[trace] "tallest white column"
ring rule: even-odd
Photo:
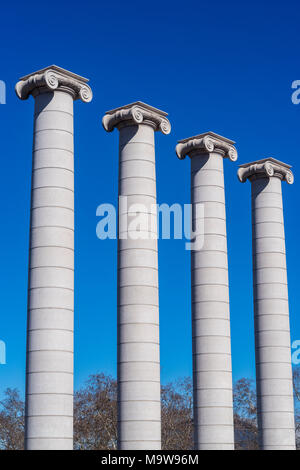
[[[242,165],[237,173],[242,183],[249,179],[251,183],[252,197],[253,272],[255,345],[257,390],[257,406],[260,449],[265,450],[295,450],[295,432],[290,334],[288,295],[286,264],[284,224],[282,197],[282,180],[292,185],[294,179],[290,166],[275,159],[269,158]]]
[[[197,227],[203,221],[203,244],[197,243],[191,254],[192,286],[192,326],[193,348],[194,424],[194,447],[199,450],[232,450],[234,446],[232,379],[229,298],[225,199],[223,167],[223,159],[228,158],[234,162],[237,158],[234,142],[211,132],[179,141],[176,148],[177,156],[182,160],[187,154],[191,160],[191,189],[193,225]],[[203,218],[199,217],[198,206],[203,208]]]
[[[41,450],[73,449],[73,337],[74,287],[74,165],[73,142],[73,100],[80,99],[85,102],[91,101],[92,95],[86,79],[58,67],[52,66],[22,78],[16,85],[16,93],[22,101],[32,95],[35,99],[30,232],[27,346],[26,379],[25,448],[29,450]]]
[[[118,240],[118,449],[147,450],[161,449],[160,373],[159,326],[157,234],[156,221],[156,182],[154,132],[159,130],[166,134],[170,133],[170,125],[164,112],[140,102],[135,103],[110,111],[103,117],[103,126],[109,133],[116,127],[120,130],[119,153],[119,217]],[[135,229],[134,219],[138,215],[141,226]]]

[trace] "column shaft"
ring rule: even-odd
[[[145,124],[120,127],[119,166],[119,196],[127,196],[127,208],[120,207],[120,219],[128,217],[128,239],[123,239],[124,235],[123,227],[119,227],[118,253],[118,449],[161,449],[160,376],[159,325],[157,236],[155,226],[146,228],[143,234],[147,239],[131,239],[132,234],[130,224],[133,219],[132,214],[135,210],[132,204],[142,204],[149,215],[152,205],[156,205],[156,188],[154,130],[152,126]]]
[[[26,449],[73,449],[73,317],[74,303],[73,299],[74,281],[74,172],[73,149],[73,97],[68,93],[58,90],[41,93],[35,97],[35,115],[33,153],[29,273],[28,306],[28,322],[26,384],[26,430],[25,443]]]
[[[231,355],[230,326],[228,276],[225,200],[223,166],[223,155],[216,152],[206,153],[195,153],[191,158],[191,193],[193,209],[193,224],[195,221],[197,204],[204,204],[204,245],[200,250],[191,252],[192,274],[192,320],[193,354],[194,410],[194,435],[195,448],[201,450],[225,450],[234,448]]]
[[[281,178],[275,177],[264,177],[252,180],[252,201],[254,292],[255,333],[258,412],[258,418],[260,447],[264,450],[295,449],[295,433],[291,355],[289,315],[284,228],[281,186]]]

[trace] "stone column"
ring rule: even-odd
[[[229,450],[234,448],[232,380],[230,325],[227,250],[223,159],[228,157],[232,162],[238,158],[234,142],[211,132],[179,141],[176,150],[177,156],[183,160],[187,154],[191,159],[191,182],[192,216],[194,227],[202,223],[204,236],[202,245],[191,251],[192,295],[193,376],[194,394],[194,447],[199,450]],[[204,219],[200,220],[197,215],[199,204],[204,210]]]
[[[74,265],[74,166],[73,143],[73,100],[80,99],[87,103],[93,98],[86,79],[58,67],[52,66],[21,78],[15,87],[19,99],[26,100],[31,94],[35,99],[31,205],[28,306],[26,385],[25,447],[29,450],[36,449],[52,450],[73,448],[73,357]]]
[[[239,167],[238,175],[241,182],[251,180],[252,200],[253,269],[255,338],[256,356],[257,402],[260,448],[263,450],[295,450],[295,431],[291,355],[289,313],[283,211],[281,185],[282,179],[292,184],[294,178],[289,166],[272,158],[259,160]]]
[[[108,133],[117,127],[120,133],[119,148],[119,216],[118,239],[118,449],[161,449],[160,374],[159,327],[157,235],[156,218],[156,182],[154,132],[159,130],[166,134],[170,133],[170,125],[165,113],[144,103],[138,102],[107,112],[103,119],[103,126]],[[133,224],[138,213],[141,222],[140,233],[134,230]]]

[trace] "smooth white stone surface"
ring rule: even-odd
[[[192,252],[192,271],[193,359],[194,391],[195,448],[201,450],[222,450],[234,448],[232,389],[231,356],[229,311],[228,276],[226,229],[225,198],[223,168],[223,156],[217,153],[199,154],[191,157],[192,204],[204,203],[204,245],[202,250]]]
[[[74,163],[73,122],[73,99],[80,99],[87,102],[91,100],[92,94],[84,78],[56,66],[52,66],[22,78],[15,87],[19,99],[26,99],[32,94],[35,99],[32,179],[28,302],[28,310],[26,388],[25,444],[27,450],[73,450],[73,369],[74,285]]]
[[[119,449],[160,449],[161,430],[160,425],[160,390],[158,386],[160,382],[159,325],[157,240],[146,240],[152,250],[143,250],[143,241],[131,240],[131,247],[124,251],[119,251],[118,310],[118,351],[119,410],[118,415]],[[150,126],[144,125],[124,127],[120,131],[120,143],[119,196],[132,195],[128,200],[128,210],[126,214],[130,213],[130,205],[142,202],[147,203],[148,207],[156,203],[154,131]],[[147,400],[143,400],[145,384],[147,385]],[[124,245],[124,241],[119,241],[119,249]],[[138,199],[137,194],[143,195]]]
[[[159,450],[161,446],[160,370],[159,324],[158,273],[156,211],[147,220],[153,222],[143,234],[149,238],[153,233],[154,239],[128,240],[119,238],[118,243],[118,449],[123,450]],[[165,117],[166,113],[161,112],[142,103],[138,102],[107,113],[103,119],[104,128],[109,132],[116,126],[119,130],[119,196],[127,196],[127,207],[120,206],[121,224],[127,218],[130,225],[134,210],[131,206],[135,204],[143,204],[145,211],[149,214],[153,205],[156,204],[156,184],[154,130],[161,130],[165,133],[169,133],[169,125]],[[119,237],[123,236],[125,231],[119,228]],[[139,119],[135,120],[136,111]],[[159,127],[164,122],[163,130]]]
[[[27,373],[29,377],[27,381],[26,449],[51,449],[53,444],[58,445],[57,449],[73,449],[73,362],[74,256],[74,199],[73,146],[73,98],[69,93],[56,92],[38,95],[35,101],[35,131],[33,161],[31,224],[31,252],[29,274],[29,288],[28,311],[30,328],[28,332],[27,349]],[[56,152],[55,147],[66,150]],[[65,106],[69,114],[64,113]],[[49,148],[53,149],[48,153]]]
[[[202,247],[191,251],[192,316],[194,411],[194,447],[198,450],[232,450],[234,446],[233,411],[230,326],[226,222],[223,159],[228,158],[234,162],[237,158],[237,153],[233,142],[212,132],[207,133],[179,141],[176,147],[177,156],[182,160],[188,155],[191,160],[191,182],[192,216],[193,222],[201,223],[204,235]],[[201,203],[204,209],[203,220],[197,220],[197,207]]]
[[[291,356],[288,298],[285,252],[285,236],[284,231],[281,186],[281,179],[275,176],[252,180],[252,208],[254,263],[254,296],[256,359],[258,408],[258,415],[260,446],[262,450],[295,450],[295,432]]]

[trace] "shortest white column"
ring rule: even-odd
[[[272,158],[268,158],[247,164],[241,165],[238,174],[240,181],[245,182],[248,178],[251,182],[252,196],[253,271],[254,301],[257,393],[257,405],[260,449],[265,450],[295,450],[295,433],[290,333],[284,226],[281,184],[282,179],[293,184],[293,175],[288,165]]]

